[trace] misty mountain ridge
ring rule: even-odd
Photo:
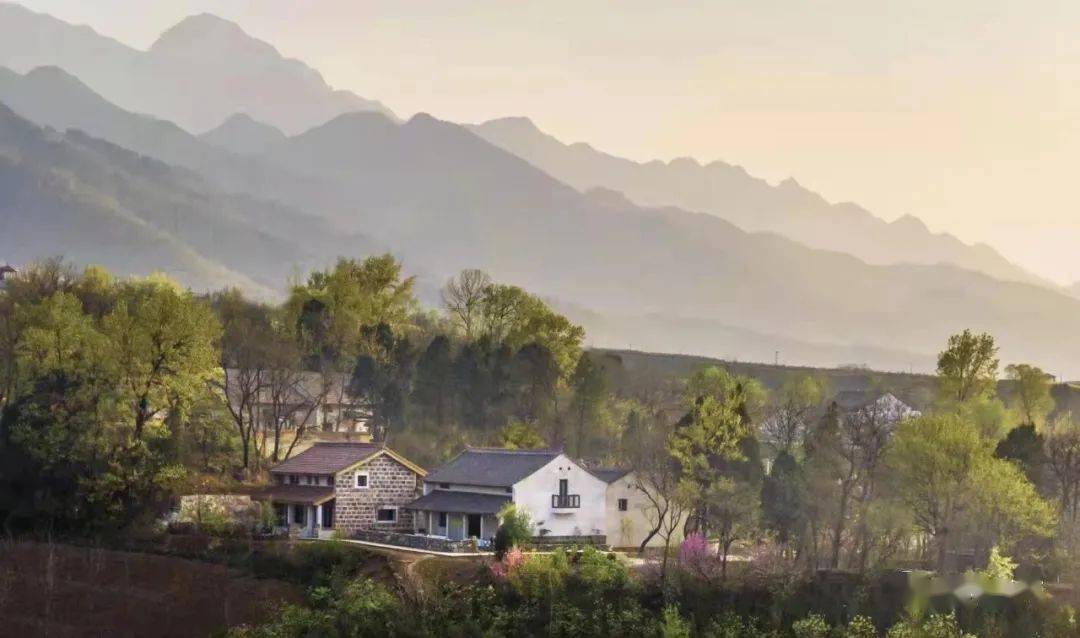
[[[360,110],[377,110],[393,117],[389,110],[379,103],[329,86],[318,72],[298,60],[285,58],[270,44],[249,36],[236,24],[209,14],[191,16],[164,32],[148,50],[141,51],[104,36],[85,26],[74,26],[45,14],[35,13],[15,3],[0,3],[0,65],[22,73],[41,66],[56,66],[70,72],[112,102],[130,111],[155,114],[190,131],[205,131],[217,126],[232,114],[242,112],[289,132],[299,132],[342,113]]]
[[[260,155],[268,152],[274,147],[283,143],[287,136],[279,129],[270,125],[257,121],[245,113],[238,113],[231,116],[217,127],[198,136],[202,140],[213,146],[243,155]]]
[[[630,345],[746,359],[776,345],[819,366],[854,361],[896,368],[925,365],[949,333],[968,327],[996,334],[1005,360],[1036,360],[1058,371],[1080,358],[1080,347],[1059,338],[1080,328],[1080,302],[1050,289],[997,279],[951,265],[872,265],[845,253],[815,249],[775,233],[750,233],[712,214],[691,212],[675,206],[641,206],[617,187],[582,191],[463,127],[421,114],[403,123],[372,111],[339,115],[302,133],[269,140],[268,130],[236,118],[225,129],[247,128],[267,143],[265,152],[221,149],[171,123],[120,109],[65,72],[47,70],[26,75],[0,73],[0,101],[12,100],[22,115],[57,128],[83,128],[88,134],[167,163],[165,174],[199,181],[196,188],[138,178],[142,201],[100,179],[103,169],[80,180],[123,204],[123,210],[158,232],[180,236],[182,246],[261,285],[282,273],[289,255],[327,260],[339,255],[359,257],[389,247],[430,290],[463,267],[481,267],[496,277],[582,310],[597,345]],[[64,245],[28,222],[22,231],[38,239],[37,256],[67,252]],[[178,224],[169,200],[186,201],[204,190],[208,199],[184,209],[194,223]],[[215,244],[194,232],[221,217],[230,227],[213,233],[225,239]],[[95,219],[102,212],[82,204],[62,207],[63,215]],[[248,239],[244,227],[263,247],[239,252],[228,238]],[[37,165],[45,173],[73,172],[69,164],[53,165],[42,158]],[[153,254],[140,253],[126,267],[152,269]],[[83,135],[65,133],[68,144],[100,150]],[[96,243],[76,244],[78,261],[90,259]],[[100,165],[124,164],[115,146]],[[770,190],[800,192],[792,182]],[[262,210],[276,211],[268,220],[256,216]]]
[[[63,133],[35,126],[0,103],[0,251],[7,260],[19,263],[59,253],[79,264],[100,264],[122,275],[163,271],[200,291],[235,285],[263,299],[280,298],[282,284],[289,275],[328,264],[337,254],[326,255],[323,250],[372,254],[380,248],[365,238],[344,233],[323,221],[272,202],[225,194],[193,172],[173,167],[74,130]],[[309,238],[319,245],[312,246],[296,238]]]
[[[99,126],[98,118],[143,147],[138,151],[153,158],[168,154],[190,162],[208,183],[241,175],[229,188],[246,188],[250,196],[276,199],[288,211],[315,214],[333,228],[359,232],[398,254],[411,272],[426,273],[429,288],[464,267],[481,267],[498,277],[608,319],[595,324],[599,346],[654,344],[657,350],[688,349],[678,334],[694,335],[698,353],[747,358],[774,341],[818,364],[857,360],[900,368],[910,352],[909,365],[921,365],[951,331],[965,327],[992,329],[1018,356],[1061,364],[1074,356],[1053,335],[1072,329],[1080,307],[1075,300],[1037,287],[1008,283],[950,266],[872,266],[846,254],[812,249],[775,234],[748,233],[715,216],[668,207],[644,208],[611,191],[578,192],[522,159],[483,140],[465,128],[421,114],[401,124],[372,112],[346,114],[275,145],[263,156],[243,156],[217,148],[166,123],[97,102],[102,112],[88,119],[82,103],[101,99],[72,78],[55,73],[55,92],[26,84],[56,107],[50,117]],[[294,239],[325,255],[362,256],[365,251],[297,224]],[[131,135],[149,122],[153,130],[171,130],[171,136]],[[760,335],[751,349],[746,333]],[[18,94],[19,81],[7,89]]]
[[[948,233],[932,233],[920,219],[908,214],[888,223],[852,202],[831,203],[789,178],[774,186],[749,174],[744,168],[716,160],[705,165],[692,158],[640,163],[604,153],[585,143],[566,144],[540,130],[529,118],[509,116],[469,127],[489,141],[529,161],[552,176],[580,190],[602,187],[622,192],[633,201],[648,206],[670,205],[712,213],[750,231],[777,232],[812,247],[849,253],[871,264],[915,263],[920,264],[948,263],[982,272],[1001,279],[1057,287],[1007,260],[986,244],[966,244]]]

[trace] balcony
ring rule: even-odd
[[[580,508],[580,495],[576,494],[552,494],[552,509],[565,509]]]

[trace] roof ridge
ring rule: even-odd
[[[497,453],[529,455],[557,455],[562,453],[562,450],[556,449],[524,449],[477,446],[466,446],[465,452]]]

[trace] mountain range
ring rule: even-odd
[[[100,264],[119,274],[143,274],[162,271],[201,291],[236,285],[263,299],[279,298],[282,282],[291,275],[326,265],[337,252],[378,251],[378,245],[360,236],[344,234],[321,220],[275,203],[225,193],[191,171],[176,168],[71,129],[64,133],[36,126],[0,104],[0,254],[16,264],[58,254],[74,262]]]
[[[742,167],[718,161],[704,165],[690,158],[640,163],[601,152],[586,143],[566,144],[540,130],[530,119],[510,116],[470,127],[476,134],[526,160],[564,182],[583,191],[599,187],[620,191],[633,201],[650,206],[668,205],[712,213],[750,231],[777,232],[812,247],[849,253],[870,264],[928,264],[947,263],[982,272],[1001,279],[1053,286],[1049,281],[1019,267],[985,244],[968,245],[949,233],[932,233],[921,220],[908,214],[888,223],[854,203],[832,203],[789,178],[775,186],[746,172]]]
[[[623,346],[747,359],[769,358],[779,349],[785,361],[821,365],[863,363],[893,369],[927,369],[948,334],[968,327],[996,334],[1005,360],[1033,360],[1055,372],[1072,370],[1080,349],[1061,337],[1080,329],[1080,302],[1058,290],[949,263],[872,263],[842,251],[811,247],[805,239],[775,232],[750,232],[713,211],[698,212],[642,199],[606,185],[566,183],[535,158],[521,157],[477,130],[421,114],[403,122],[376,110],[350,111],[298,133],[239,109],[222,116],[217,127],[197,137],[159,112],[144,116],[118,105],[103,90],[71,69],[41,68],[24,73],[0,72],[0,101],[12,108],[10,129],[31,132],[6,135],[0,153],[9,160],[0,173],[10,192],[26,195],[0,198],[0,256],[10,260],[63,253],[80,262],[104,263],[120,272],[176,271],[185,282],[200,288],[227,283],[280,292],[287,276],[341,255],[361,256],[392,249],[429,293],[460,268],[475,267],[539,293],[584,324],[594,345]],[[65,223],[101,229],[95,234],[55,233]],[[148,233],[169,250],[143,250],[137,239]],[[118,247],[135,242],[129,255]]]
[[[272,45],[249,36],[238,25],[209,14],[193,15],[164,32],[147,51],[135,49],[85,27],[74,26],[45,14],[35,13],[16,3],[0,3],[0,65],[21,73],[42,66],[57,66],[77,76],[113,103],[133,112],[149,113],[177,124],[190,131],[203,131],[216,126],[233,113],[242,112],[290,132],[298,132],[348,111],[376,110],[394,117],[382,104],[329,86],[318,72],[298,60],[285,58]]]

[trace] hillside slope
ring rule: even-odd
[[[353,204],[338,210],[341,222],[359,225],[437,273],[468,266],[485,267],[498,277],[610,316],[660,315],[688,320],[712,320],[770,335],[826,345],[861,345],[919,353],[934,353],[948,334],[965,327],[990,330],[1000,338],[1006,358],[1024,357],[1055,366],[1070,361],[1058,336],[1080,327],[1080,306],[1074,298],[1038,286],[1000,281],[985,275],[949,265],[870,265],[846,254],[812,249],[774,234],[748,233],[716,217],[672,208],[644,208],[607,193],[580,193],[514,155],[492,145],[459,126],[420,114],[402,125],[370,113],[346,115],[289,140],[265,159],[333,182],[332,198]]]
[[[279,205],[222,193],[198,176],[75,131],[62,134],[35,126],[0,104],[0,252],[6,260],[19,263],[51,255],[62,255],[78,264],[99,263],[120,274],[144,274],[161,270],[199,290],[215,289],[225,285],[238,286],[266,299],[278,296],[289,274],[327,263],[329,258],[320,247],[308,248],[294,239],[300,233],[320,233],[331,247],[336,235],[343,250],[347,246],[363,254],[373,252],[375,245],[358,236],[345,236],[318,220]]]

